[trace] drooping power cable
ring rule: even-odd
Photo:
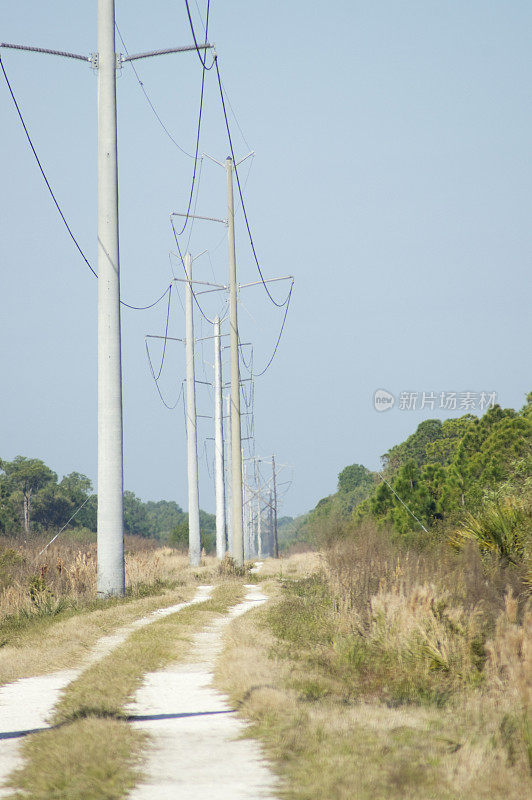
[[[8,88],[23,128],[29,144],[46,185],[59,214],[67,230],[69,235],[85,263],[95,277],[98,277],[96,272],[89,262],[71,229],[55,195],[34,146],[17,101],[10,82],[7,75],[1,56],[0,57],[0,65]]]

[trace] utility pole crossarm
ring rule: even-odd
[[[211,49],[215,46],[209,43],[204,44],[190,45],[145,52],[123,56],[119,54],[118,58],[121,63],[168,54]],[[51,55],[94,63],[94,56],[88,56],[64,51],[12,43],[2,42],[0,48],[6,48]]]
[[[169,48],[152,51],[143,52],[122,57],[123,62],[131,61],[163,55],[191,51],[213,49],[215,46],[209,43],[192,45]]]
[[[207,216],[202,216],[188,213],[178,212],[172,212],[171,217],[177,216],[180,217],[184,217],[192,219],[196,219],[206,221],[211,221],[221,223],[227,226],[228,224],[228,219],[223,219],[215,218]]]
[[[93,57],[84,55],[71,53],[70,52],[30,46],[2,42],[0,45],[1,48],[6,48],[52,55],[79,60],[87,62],[91,62],[92,58]]]

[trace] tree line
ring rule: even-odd
[[[59,529],[72,518],[69,527],[95,533],[97,528],[97,496],[93,491],[92,481],[80,472],[72,472],[59,480],[57,474],[41,460],[18,455],[11,461],[0,459],[0,535],[16,537],[22,534],[26,537]],[[143,501],[131,491],[124,491],[124,533],[152,538],[178,546],[186,547],[188,543],[188,514],[173,500]],[[201,510],[200,519],[203,545],[208,552],[215,546],[215,516]]]
[[[470,414],[445,420],[431,419],[422,422],[405,441],[391,448],[381,457],[382,469],[377,473],[360,464],[349,465],[339,474],[337,492],[320,500],[314,509],[298,521],[294,537],[301,542],[312,537],[313,530],[327,520],[360,522],[370,519],[387,526],[400,537],[424,536],[424,532],[447,531],[465,520],[470,524],[475,515],[489,514],[496,516],[501,529],[515,524],[527,529],[531,527],[532,483],[532,392],[521,410],[504,409],[496,405],[479,417]]]

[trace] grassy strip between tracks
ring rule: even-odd
[[[55,710],[52,722],[56,727],[30,737],[21,746],[24,765],[11,776],[9,784],[14,791],[10,798],[40,800],[112,800],[125,797],[141,775],[141,756],[147,736],[129,725],[124,708],[142,682],[144,674],[186,657],[190,649],[192,636],[219,614],[223,614],[241,599],[245,591],[242,582],[228,581],[216,586],[209,601],[188,607],[177,613],[157,621],[131,635],[126,642],[101,661],[89,668],[69,686]]]

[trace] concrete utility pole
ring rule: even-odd
[[[98,270],[98,528],[97,547],[98,561],[97,592],[102,596],[123,595],[125,591],[123,525],[123,440],[122,407],[119,251],[116,90],[116,71],[124,62],[170,54],[212,49],[209,42],[121,56],[115,49],[115,0],[97,0],[97,15],[98,52],[89,56],[65,51],[1,42],[0,47],[51,55],[88,63],[98,70],[98,234],[97,250]]]
[[[273,554],[275,558],[279,558],[278,537],[277,512],[277,496],[276,473],[275,458],[272,454],[272,465],[273,487]]]
[[[219,559],[224,557],[226,550],[226,529],[224,463],[223,430],[222,376],[220,321],[217,316],[214,320],[214,403],[215,447],[215,481],[216,503],[216,552]]]
[[[229,156],[226,160],[228,207],[229,280],[230,310],[231,397],[231,426],[232,504],[232,536],[233,556],[237,565],[242,567],[244,560],[243,513],[242,482],[241,418],[240,411],[240,381],[237,300],[236,263],[234,219],[233,172],[233,161]]]
[[[269,500],[269,507],[268,511],[269,523],[268,548],[268,555],[272,556],[274,551],[273,544],[273,493],[270,489]]]
[[[261,559],[262,557],[262,541],[261,518],[261,495],[260,482],[257,482],[257,544],[258,558]]]
[[[193,300],[192,277],[192,257],[190,253],[185,253],[185,269],[187,278],[185,311],[186,319],[186,365],[187,399],[186,407],[187,419],[187,454],[188,476],[188,504],[189,526],[189,561],[192,566],[200,565],[201,549],[199,512],[198,466],[197,447],[197,425],[195,383],[194,348]]]
[[[123,595],[125,590],[123,529],[123,448],[119,255],[116,90],[115,13],[114,0],[98,0],[98,276],[98,506],[97,527],[98,575],[97,586],[100,596]]]
[[[249,541],[249,488],[247,482],[247,465],[243,464],[243,481],[242,485],[243,491],[243,548],[244,560],[249,560],[250,556]]]
[[[225,427],[226,435],[226,446],[225,451],[227,455],[226,504],[227,526],[227,545],[229,554],[233,557],[234,551],[232,533],[233,529],[232,522],[232,462],[231,434],[230,415],[231,401],[230,394],[226,394],[226,417],[227,423]]]

